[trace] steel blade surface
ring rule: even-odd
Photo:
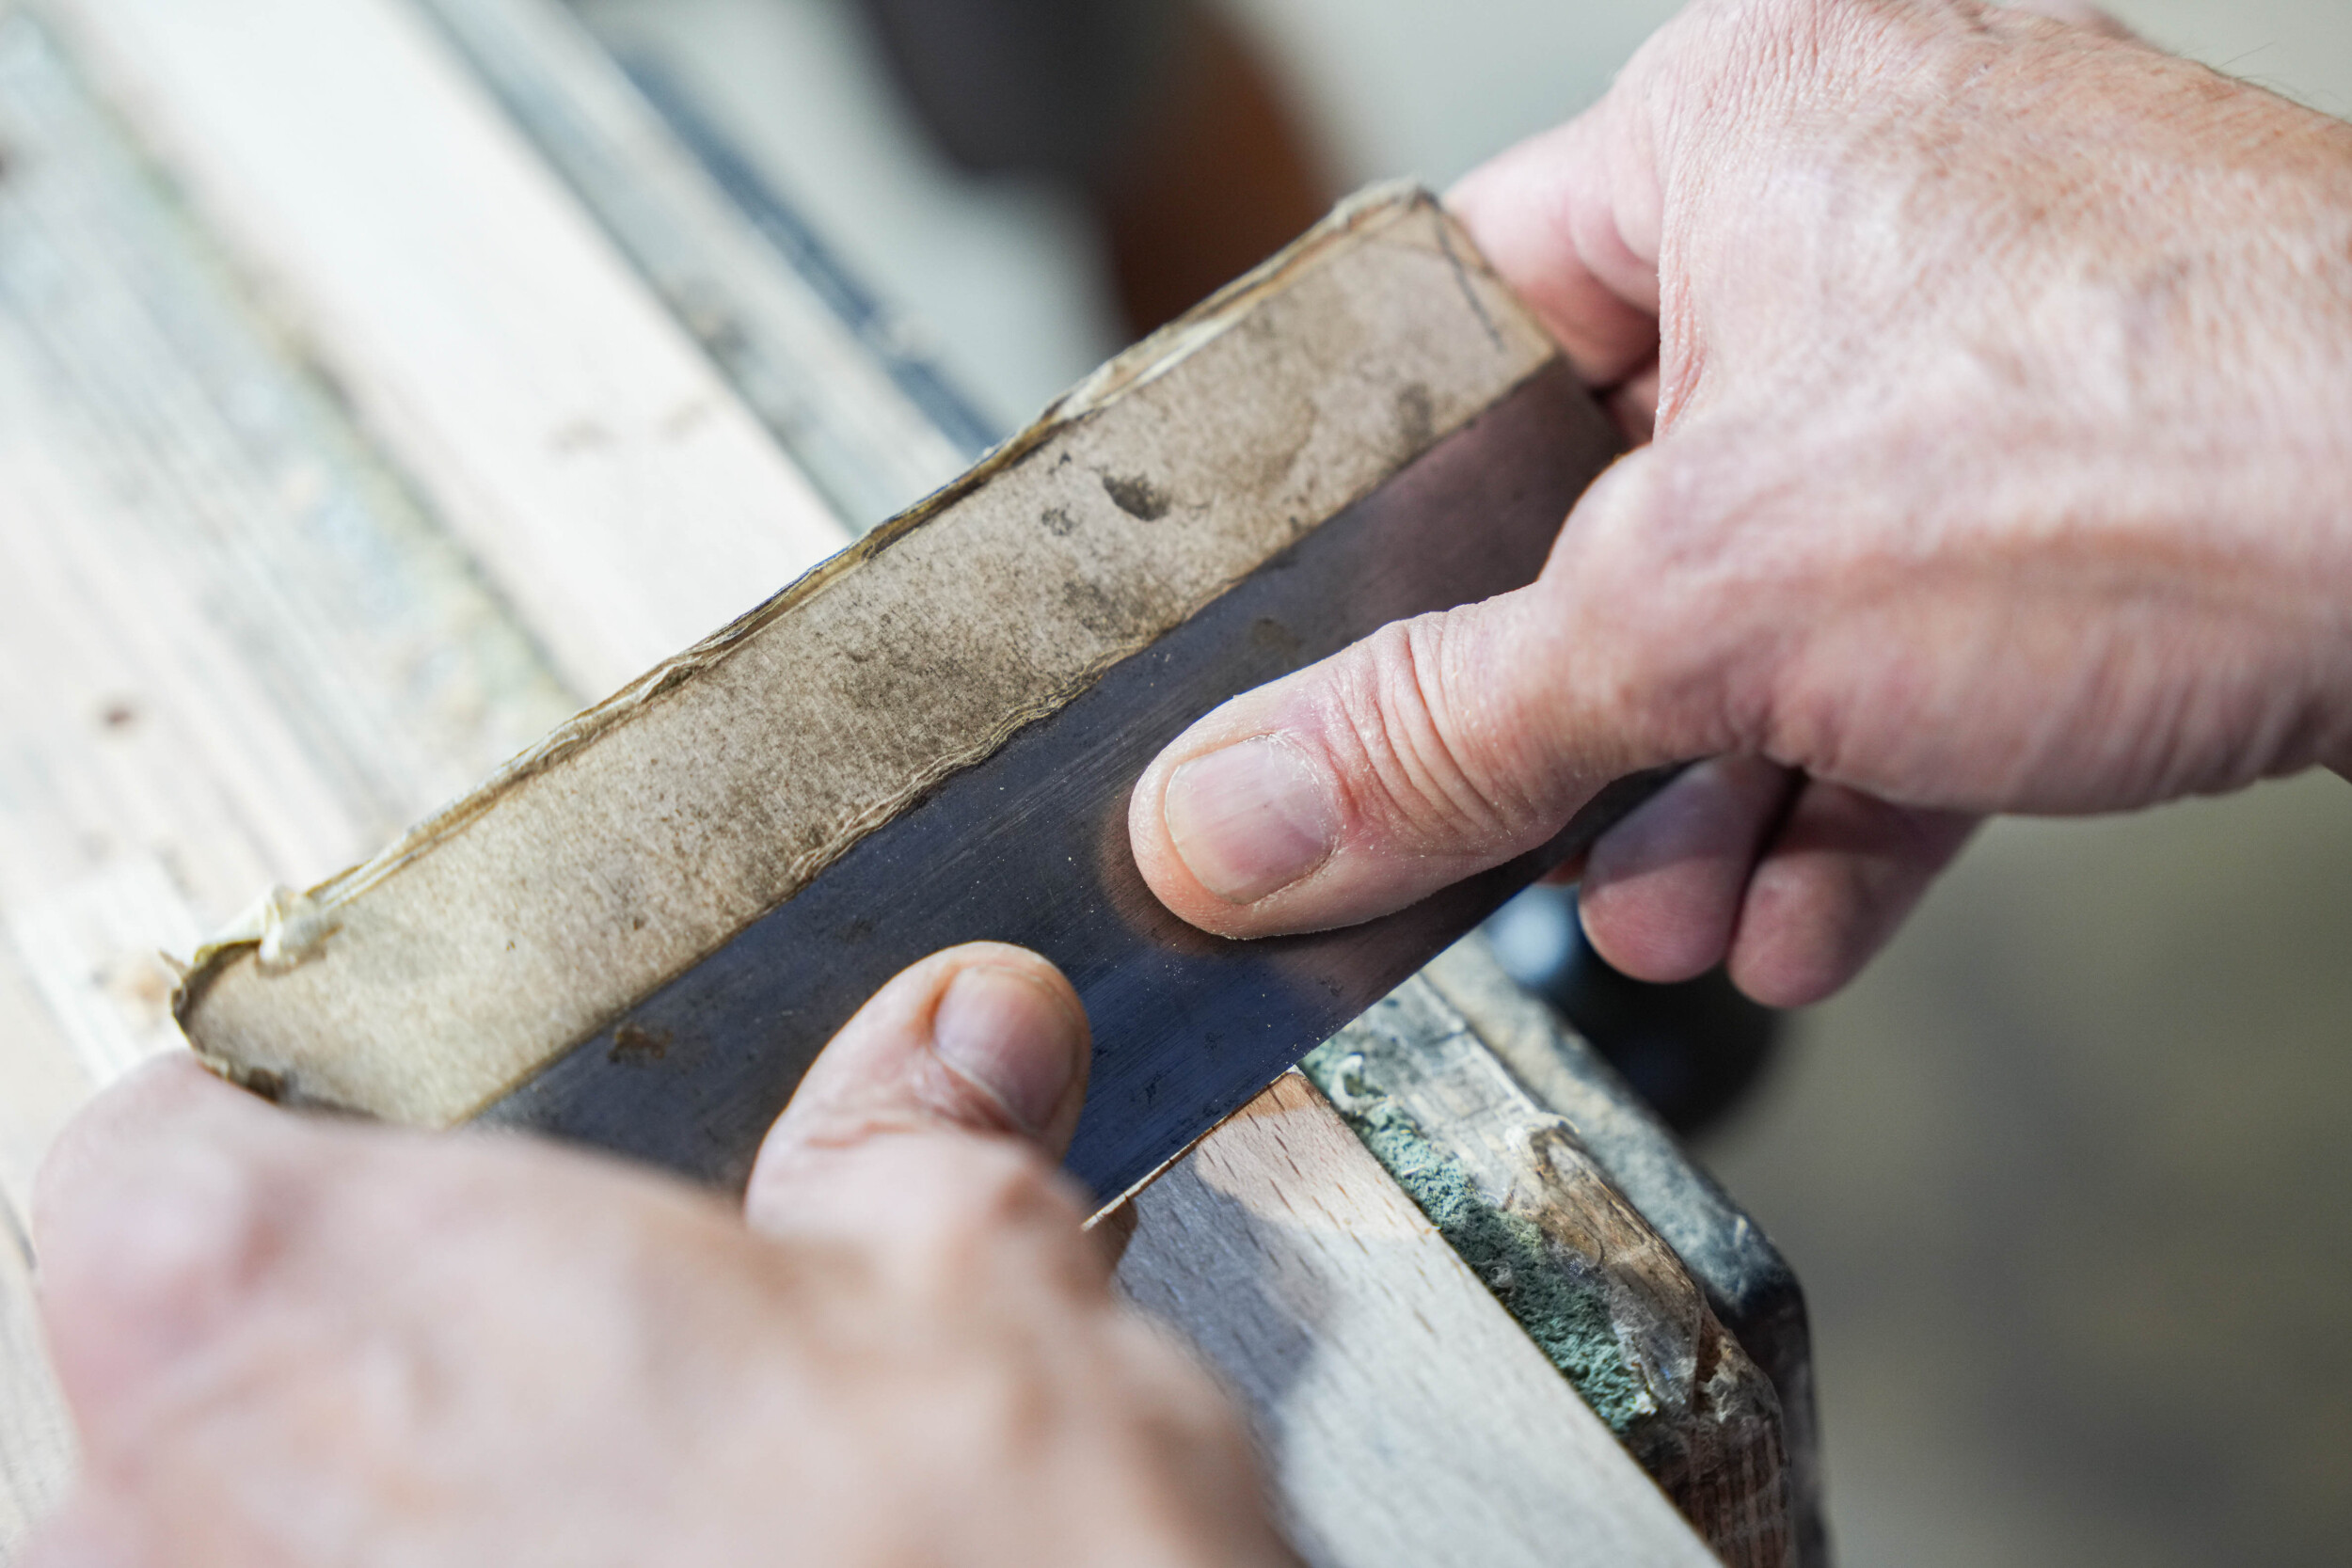
[[[740,1185],[765,1132],[817,1052],[870,994],[903,967],[945,946],[983,938],[1030,946],[1059,964],[1080,991],[1096,1036],[1089,1096],[1067,1165],[1100,1196],[1115,1197],[1144,1179],[1549,867],[1575,852],[1654,786],[1655,779],[1625,781],[1597,798],[1552,844],[1383,919],[1349,929],[1243,943],[1216,938],[1176,920],[1144,886],[1127,847],[1127,800],[1135,780],[1166,742],[1223,700],[1333,653],[1393,620],[1482,599],[1533,580],[1572,503],[1618,450],[1614,432],[1557,361],[1152,645],[1113,666],[1087,691],[861,841],[804,889],[494,1104],[484,1119],[530,1127],[652,1161],[723,1185]]]

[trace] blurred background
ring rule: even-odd
[[[1995,825],[1933,895],[1895,947],[1844,997],[1795,1019],[1765,1077],[1700,1151],[1788,1253],[1812,1298],[1835,1544],[1846,1564],[2343,1564],[2352,1552],[2352,785],[2327,775],[2122,820]],[[1440,186],[1491,152],[1582,107],[1673,6],[1647,0],[1235,0],[1213,6],[1074,0],[1039,51],[1094,85],[1073,101],[1007,74],[1002,103],[973,101],[970,66],[1004,40],[947,37],[920,0],[579,0],[582,16],[615,51],[677,84],[766,174],[996,431],[1011,429],[1114,348],[1273,247],[1345,186],[1408,172]],[[2158,41],[2336,114],[2352,111],[2352,7],[2340,0],[2119,0],[2114,9]]]

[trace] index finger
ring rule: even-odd
[[[1620,85],[1583,116],[1510,149],[1463,178],[1446,197],[1446,207],[1462,222],[1497,271],[1534,310],[1588,386],[1604,390],[1616,388],[1649,365],[1659,352],[1661,195],[1656,158],[1642,117],[1631,111],[1627,86]]]

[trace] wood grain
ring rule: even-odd
[[[1136,1198],[1136,1227],[1119,1275],[1129,1299],[1190,1340],[1245,1401],[1295,1541],[1310,1562],[1359,1568],[1457,1563],[1649,1568],[1716,1561],[1683,1519],[1311,1085],[1293,1073],[1207,1138],[1186,1161]]]
[[[235,251],[276,313],[481,562],[577,691],[600,696],[726,622],[839,547],[844,531],[714,370],[414,12],[395,0],[50,0],[82,60]]]
[[[420,0],[517,124],[714,361],[787,453],[858,532],[882,522],[961,473],[993,440],[927,363],[908,355],[909,328],[873,303],[833,261],[820,242],[750,166],[703,143],[689,144],[561,0]]]

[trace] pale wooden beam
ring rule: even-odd
[[[792,459],[860,532],[955,478],[996,437],[909,345],[920,336],[867,297],[749,164],[728,164],[724,184],[705,159],[708,139],[692,144],[663,117],[683,107],[675,97],[657,109],[563,0],[419,0],[538,150],[715,361]]]
[[[579,693],[599,697],[744,610],[838,547],[846,532],[710,365],[418,16],[396,0],[49,0],[83,60],[236,253],[302,351],[326,372],[446,522],[478,556]]]

